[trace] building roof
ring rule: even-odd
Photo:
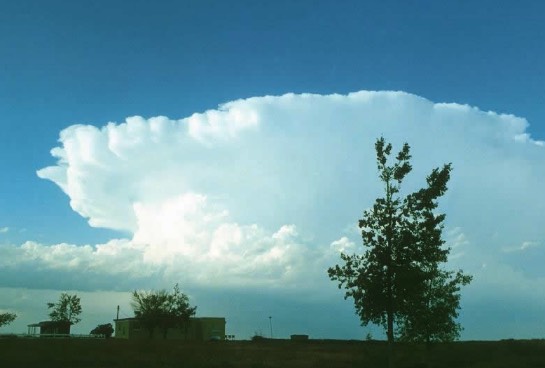
[[[29,327],[42,327],[55,325],[68,324],[72,325],[74,323],[72,323],[68,321],[42,321],[40,322],[27,325]]]
[[[225,317],[190,317],[190,319],[197,320],[218,319],[225,319]],[[136,317],[128,317],[126,318],[122,318],[114,319],[113,321],[117,322],[118,321],[136,321],[140,319]]]
[[[114,321],[128,321],[137,320],[140,318],[134,317],[130,317],[126,318],[122,318],[114,319]]]

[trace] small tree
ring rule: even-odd
[[[71,324],[76,324],[82,320],[78,317],[82,312],[82,308],[80,302],[80,298],[76,295],[71,295],[67,293],[62,293],[59,298],[59,301],[56,303],[47,303],[48,309],[50,309],[49,317],[50,317],[52,321],[57,321],[68,322]]]
[[[440,270],[436,270],[425,283],[424,292],[421,299],[418,299],[411,302],[411,313],[404,316],[399,331],[400,338],[405,341],[422,342],[426,343],[426,349],[429,350],[434,342],[444,342],[458,340],[462,327],[456,320],[460,306],[460,290],[461,286],[469,284],[472,277],[464,274],[460,271],[456,272]]]
[[[167,334],[169,328],[187,328],[191,316],[195,315],[196,311],[196,307],[191,307],[189,303],[189,298],[180,291],[178,284],[175,284],[172,294],[165,290],[155,291],[134,291],[132,294],[132,305],[135,315],[140,321],[144,328],[148,330],[150,338],[152,338],[154,329],[159,328],[163,333],[163,338],[166,338]]]
[[[446,262],[449,250],[442,247],[442,226],[445,216],[436,214],[437,201],[446,191],[451,169],[450,164],[434,170],[427,178],[427,186],[403,198],[400,196],[401,184],[406,176],[412,169],[410,162],[410,147],[406,142],[397,155],[393,164],[388,164],[392,146],[381,137],[375,144],[379,177],[384,185],[384,197],[377,199],[371,209],[364,211],[363,218],[359,221],[365,252],[361,255],[340,254],[345,265],[329,268],[328,273],[331,279],[339,282],[338,286],[346,289],[345,298],[352,297],[363,326],[371,323],[382,325],[386,331],[388,342],[388,355],[389,367],[394,367],[394,344],[396,326],[403,336],[419,341],[423,334],[434,337],[441,330],[441,336],[456,335],[454,319],[459,306],[457,292],[460,285],[470,281],[459,272],[460,277],[448,278],[451,274],[440,271],[439,263]],[[427,332],[423,331],[424,322],[417,314],[425,310],[426,315],[435,313],[436,324],[429,323]]]
[[[111,337],[114,331],[113,327],[111,323],[110,323],[99,325],[93,329],[90,333],[90,334],[95,335],[103,335],[107,338]]]
[[[446,215],[434,213],[438,205],[436,199],[445,191],[450,172],[450,164],[442,170],[434,169],[427,179],[428,187],[412,194],[407,197],[407,206],[413,214],[412,225],[419,235],[417,241],[421,253],[417,259],[421,275],[419,292],[407,301],[406,311],[401,317],[398,334],[404,341],[425,342],[428,351],[434,341],[452,341],[458,338],[462,328],[456,320],[460,306],[460,289],[471,282],[472,277],[459,270],[457,272],[444,270],[441,265],[447,262],[450,248],[445,247],[445,242],[442,238],[443,222]]]
[[[0,313],[0,327],[5,326],[3,325],[8,325],[12,322],[17,318],[17,315],[15,313],[11,313],[7,312],[5,313]]]

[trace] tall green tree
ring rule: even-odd
[[[371,209],[364,211],[363,217],[359,222],[364,248],[363,254],[340,254],[344,264],[329,268],[328,273],[330,278],[346,289],[345,298],[353,298],[356,310],[363,325],[371,323],[385,327],[388,343],[388,355],[389,367],[394,367],[394,346],[396,330],[411,339],[419,339],[422,333],[420,320],[416,315],[416,310],[421,310],[436,302],[434,293],[429,293],[430,285],[446,283],[440,279],[447,274],[440,273],[439,264],[446,261],[449,251],[441,246],[445,243],[441,240],[442,226],[445,216],[433,213],[437,206],[437,200],[446,192],[451,170],[451,164],[444,165],[441,169],[434,169],[428,177],[426,187],[404,197],[401,196],[401,184],[412,169],[411,162],[410,147],[406,142],[391,163],[392,145],[379,138],[375,145],[379,176],[384,188],[384,196],[377,199]],[[446,292],[455,292],[456,288],[443,288],[443,296],[447,299]],[[444,313],[442,318],[447,319],[456,315]],[[453,279],[454,285],[459,285],[459,279]],[[450,304],[456,310],[459,306]]]
[[[52,321],[57,321],[68,322],[71,324],[75,324],[81,321],[81,317],[80,319],[79,316],[82,312],[81,302],[79,297],[75,294],[73,295],[66,293],[62,293],[56,303],[47,303],[47,307],[51,310],[49,316]]]
[[[11,313],[7,312],[5,313],[0,313],[0,327],[4,326],[9,324],[15,320],[17,316],[15,313]]]
[[[187,328],[190,318],[196,314],[196,307],[190,306],[188,296],[180,291],[178,284],[176,284],[171,294],[165,290],[153,291],[133,291],[131,305],[132,305],[135,315],[140,321],[143,327],[147,329],[149,333],[149,337],[152,338],[154,330],[157,328],[161,330],[163,334],[163,338],[166,338],[167,334],[169,328]]]
[[[470,283],[473,278],[460,271],[448,271],[443,268],[448,259],[450,248],[446,247],[442,237],[443,223],[446,215],[435,213],[438,205],[437,198],[444,194],[450,175],[450,164],[442,170],[434,169],[427,179],[428,187],[420,190],[408,196],[406,204],[412,214],[412,223],[418,234],[416,249],[420,249],[420,253],[416,260],[421,272],[421,281],[419,293],[407,300],[408,309],[403,315],[399,324],[399,336],[406,341],[425,342],[428,350],[433,342],[442,341],[451,341],[458,338],[461,330],[460,324],[456,322],[460,305],[460,291],[461,287]]]

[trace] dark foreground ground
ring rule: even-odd
[[[296,342],[281,340],[253,342],[249,341],[192,343],[171,341],[131,341],[110,339],[105,340],[0,338],[0,367],[169,367],[189,367],[193,368],[206,367],[282,368],[299,367],[305,368],[316,367],[330,368],[341,367],[359,367],[363,368],[386,367],[386,345],[382,342],[364,341],[330,341],[312,340],[305,342]],[[432,367],[448,368],[452,367],[475,368],[503,367],[508,368],[545,367],[545,340],[506,340],[494,342],[461,342],[438,345],[433,349],[429,358]],[[423,350],[421,346],[408,345],[399,345],[397,351],[398,368],[423,367]]]

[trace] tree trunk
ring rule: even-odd
[[[428,336],[427,340],[426,338],[424,361],[424,364],[426,368],[430,368],[431,367],[430,360],[430,354],[432,347],[432,343]]]
[[[387,330],[388,348],[387,346],[388,354],[388,367],[391,368],[395,368],[395,358],[394,343],[393,318],[393,313],[390,309],[387,314]]]
[[[387,285],[388,299],[387,322],[388,358],[388,368],[395,368],[394,336],[394,299],[393,284],[394,280],[393,263],[394,263],[393,256],[393,239],[394,227],[393,214],[394,210],[392,207],[392,193],[390,183],[390,177],[386,183],[386,199],[389,207],[388,212],[389,223],[386,232],[388,257],[387,260]]]

